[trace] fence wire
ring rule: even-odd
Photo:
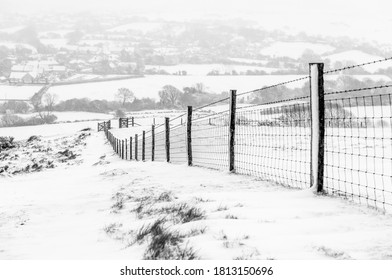
[[[266,107],[238,110],[236,115],[235,146],[235,168],[237,173],[257,176],[263,179],[273,181],[286,186],[305,188],[310,186],[310,148],[311,130],[310,125],[309,102],[303,102],[299,103],[277,105]]]
[[[140,162],[142,159],[142,134],[138,134],[137,149],[137,158]]]
[[[199,118],[192,122],[192,143],[193,165],[222,170],[228,170],[229,162],[228,158],[229,120],[229,111],[225,109],[225,111],[213,114],[214,115]]]
[[[324,170],[324,191],[329,194],[341,196],[380,209],[392,211],[392,93],[388,92],[392,85],[379,85],[375,82],[351,83],[350,78],[338,83],[332,83],[325,94]],[[238,94],[241,98],[255,104],[238,105],[236,109],[235,124],[234,164],[236,173],[250,175],[291,187],[306,188],[311,186],[311,139],[312,135],[310,105],[307,82],[309,75],[292,80]],[[191,124],[193,165],[227,171],[229,170],[229,127],[230,113],[227,98],[193,109],[193,119]],[[177,116],[170,121],[170,161],[174,163],[187,163],[187,126],[184,114]],[[155,126],[155,161],[166,161],[166,137],[165,124]],[[325,71],[324,75],[356,69],[392,59],[384,59]],[[152,148],[152,131],[146,133],[145,150],[145,160],[151,160]],[[297,82],[304,84],[298,91],[282,87]],[[142,160],[142,135],[138,134],[138,159]],[[116,139],[112,133],[108,133],[112,146],[116,149]],[[319,165],[323,158],[319,156]]]
[[[147,131],[145,135],[145,161],[151,161],[152,159],[152,138],[151,131]]]
[[[159,127],[155,134],[155,153],[154,158],[155,156],[155,161],[166,161],[166,143],[165,130],[164,126],[160,126],[162,127]]]
[[[186,135],[187,137],[186,123],[181,124],[177,125],[170,127],[170,162],[182,164],[187,162],[187,142]]]
[[[325,103],[326,110],[325,155],[324,178],[325,190],[329,193],[353,199],[384,210],[392,207],[392,119],[391,94],[384,94],[326,100]]]

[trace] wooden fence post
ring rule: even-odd
[[[124,159],[124,140],[121,140],[122,145],[121,150],[121,158]]]
[[[142,161],[145,161],[145,132],[143,129],[142,134]]]
[[[193,157],[192,156],[192,137],[191,133],[192,121],[192,106],[188,106],[187,117],[187,148],[188,162],[188,166],[192,166]]]
[[[235,146],[234,148],[235,142],[235,130],[236,110],[236,90],[230,90],[230,102],[229,115],[230,113],[229,120],[229,171],[231,172],[235,172]]]
[[[132,160],[132,137],[130,137],[130,160]]]
[[[166,154],[166,161],[169,162],[170,162],[170,128],[169,119],[167,116],[165,119],[165,140],[166,146],[165,144]]]
[[[128,142],[126,137],[125,139],[125,157],[126,161],[128,158]]]
[[[319,193],[324,191],[323,181],[324,175],[324,148],[325,126],[325,115],[324,92],[324,82],[323,73],[324,63],[309,63],[310,77],[310,88],[311,120],[311,187]]]
[[[151,160],[154,161],[155,159],[155,126],[153,123],[151,131],[152,135],[152,144],[151,142],[152,146],[151,155]]]
[[[135,134],[135,160],[138,160],[138,136],[139,135]]]

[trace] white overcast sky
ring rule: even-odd
[[[133,0],[0,0],[2,11],[21,11],[30,13],[40,11],[66,11],[70,12],[89,11],[119,11],[125,13],[147,14],[158,17],[159,16],[170,19],[180,19],[195,18],[213,14],[217,14],[232,17],[250,18],[257,21],[262,25],[268,28],[283,28],[295,31],[306,31],[310,33],[318,33],[328,35],[348,35],[388,42],[392,42],[391,34],[392,24],[392,0],[374,0],[370,1],[358,0],[247,0],[143,0],[137,1]]]

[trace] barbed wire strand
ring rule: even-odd
[[[310,98],[309,96],[303,96],[301,97],[297,97],[289,99],[276,101],[269,102],[265,103],[251,104],[251,105],[238,108],[237,107],[237,111],[243,110],[249,108],[260,106],[265,106],[277,104],[284,103],[294,101],[304,100]],[[285,104],[281,105],[283,106]]]
[[[347,66],[340,68],[330,70],[326,71],[324,71],[324,74],[327,74],[334,73],[346,70],[360,67],[364,66],[378,63],[383,62],[390,60],[392,60],[392,57],[387,57],[382,59],[371,61],[359,64]]]
[[[205,105],[198,107],[194,109],[193,110],[194,113],[195,111],[203,109],[203,108],[211,106],[216,104],[230,99],[231,98],[227,97],[222,99],[221,99]]]
[[[367,90],[379,89],[392,87],[392,85],[380,85],[382,86],[366,87],[358,88],[354,89],[350,89],[338,91],[336,91],[324,93],[324,95],[329,95],[345,93],[354,92],[362,91]]]
[[[308,79],[310,78],[309,74],[308,76],[303,77],[292,80],[287,81],[272,85],[263,87],[261,88],[250,91],[244,92],[236,95],[238,96],[236,97],[251,93],[253,93],[269,89],[280,86],[296,82],[303,80]]]

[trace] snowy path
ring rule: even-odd
[[[324,259],[328,258],[351,259],[392,259],[392,217],[340,199],[325,197],[316,197],[308,190],[298,190],[288,189],[248,177],[179,165],[122,161],[113,154],[108,144],[104,145],[104,134],[93,133],[83,154],[84,162],[78,166],[62,167],[37,173],[16,176],[12,178],[0,178],[0,259],[141,259],[146,249],[146,242],[131,243],[135,233],[144,224],[153,222],[159,215],[159,211],[181,204],[196,207],[205,213],[202,219],[176,224],[171,227],[182,233],[193,232],[196,234],[184,234],[184,243],[193,248],[200,259],[267,259]],[[171,198],[166,201],[144,206],[145,210],[136,215],[135,210],[140,204],[144,197],[155,197],[169,192]]]

